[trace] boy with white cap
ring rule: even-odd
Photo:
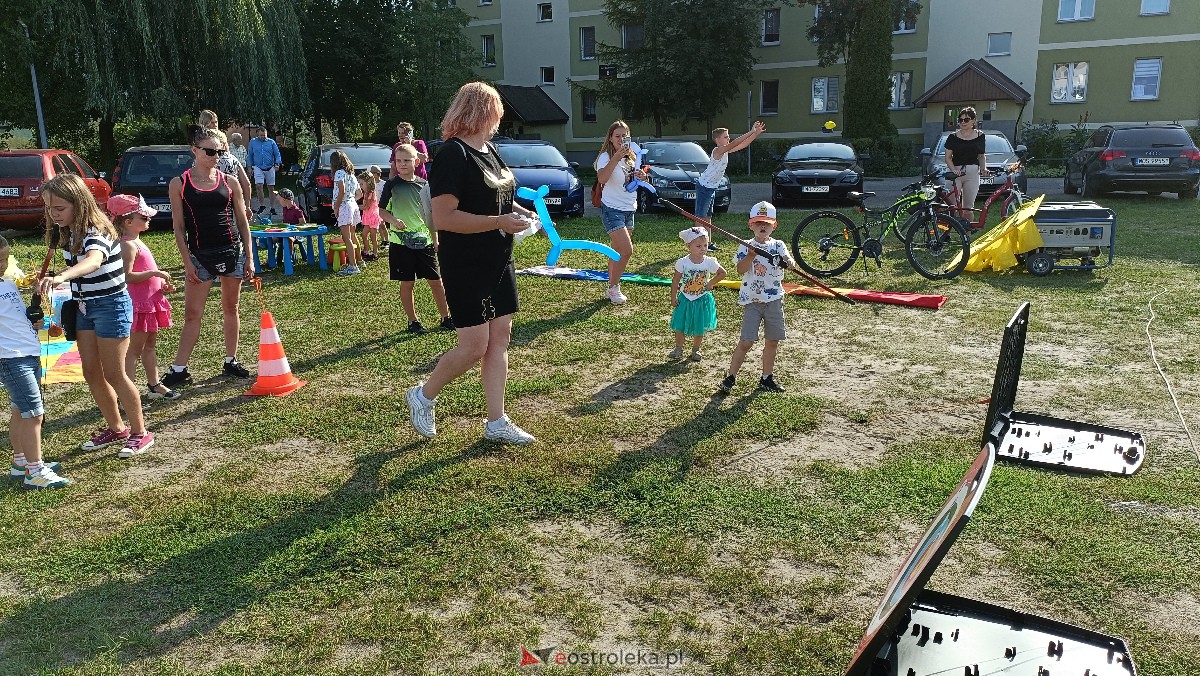
[[[780,341],[787,337],[783,311],[783,294],[782,280],[786,266],[792,264],[785,242],[771,237],[777,226],[777,210],[771,203],[762,200],[750,209],[748,226],[754,234],[753,246],[772,255],[769,259],[751,249],[745,244],[740,246],[734,258],[738,272],[743,278],[738,300],[744,311],[740,340],[735,348],[727,374],[719,387],[722,392],[730,393],[735,385],[736,377],[749,350],[758,339],[760,323],[764,325],[763,371],[758,386],[761,391],[784,392],[783,388],[774,380],[773,371]]]

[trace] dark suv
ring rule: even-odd
[[[1068,159],[1064,179],[1064,192],[1071,195],[1081,191],[1086,198],[1108,191],[1143,190],[1154,196],[1164,192],[1176,192],[1181,199],[1196,199],[1200,182],[1200,152],[1184,127],[1172,124],[1101,126],[1089,138],[1084,147]]]
[[[391,146],[371,143],[337,143],[318,146],[310,152],[297,182],[298,191],[302,194],[306,217],[309,222],[331,226],[336,224],[336,218],[332,211],[333,177],[330,165],[330,158],[335,150],[343,151],[354,166],[355,175],[363,173],[373,165],[380,166],[383,180],[388,180],[390,173]]]
[[[171,227],[172,216],[168,190],[170,181],[192,166],[193,158],[189,145],[149,145],[128,148],[118,159],[112,178],[114,193],[140,194],[152,208],[158,209],[158,214],[151,219],[151,227]]]

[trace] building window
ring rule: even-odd
[[[1150,15],[1169,14],[1170,0],[1141,0],[1140,15]]]
[[[1095,0],[1059,0],[1058,22],[1070,21],[1090,20],[1094,18],[1095,4]]]
[[[912,71],[894,72],[890,74],[891,84],[891,99],[889,109],[906,109],[912,107],[912,99],[911,95],[912,87]]]
[[[1004,33],[988,33],[987,56],[1002,56],[1011,54],[1011,47],[1012,33],[1008,32]]]
[[[839,77],[814,77],[812,81],[812,102],[811,113],[833,113],[838,111],[839,89]]]
[[[580,59],[585,61],[596,59],[595,26],[580,27]]]
[[[761,44],[765,46],[780,44],[780,22],[781,10],[777,8],[765,10],[763,14],[761,32]]]
[[[893,30],[893,34],[916,33],[917,22],[915,17],[908,19],[901,19],[897,24],[895,29]]]
[[[779,88],[779,80],[762,80],[760,88],[760,114],[767,115],[773,115],[778,114]]]
[[[644,45],[644,27],[640,25],[627,25],[622,27],[622,42],[623,48],[628,50],[639,49]]]
[[[553,20],[553,14],[552,3],[539,3],[537,6],[537,22],[549,22]]]
[[[494,67],[496,64],[495,35],[482,35],[482,44],[481,48],[482,54],[482,67]]]
[[[1158,58],[1146,58],[1144,59],[1136,59],[1133,72],[1132,100],[1157,100],[1159,96],[1159,90],[1162,60]]]
[[[596,122],[597,118],[597,98],[595,92],[588,90],[581,91],[581,102],[582,118],[584,122]]]
[[[547,67],[543,66],[541,69],[541,84],[546,85],[553,85],[555,81],[555,67]]]
[[[1069,63],[1054,64],[1053,73],[1051,103],[1077,103],[1086,101],[1086,97],[1088,73],[1088,62],[1073,62]]]

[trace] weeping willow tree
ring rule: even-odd
[[[28,38],[6,25],[0,31],[20,44],[1,49],[6,61],[31,58],[53,89],[43,95],[48,108],[60,105],[99,121],[100,162],[110,167],[116,155],[113,132],[116,122],[135,114],[167,119],[193,115],[199,108],[211,108],[231,119],[288,119],[306,107],[305,64],[293,0],[205,0],[196,3],[171,0],[57,0],[50,2],[11,0],[29,28]]]
[[[463,33],[471,17],[461,10],[432,0],[404,0],[395,18],[396,35],[403,36],[388,54],[388,71],[382,104],[386,114],[380,123],[382,132],[393,135],[395,122],[408,119],[417,125],[424,138],[438,137],[437,128],[453,96],[464,83],[476,79],[472,66],[479,57],[478,49]]]

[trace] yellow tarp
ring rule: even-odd
[[[996,271],[1002,270],[1018,265],[1016,255],[1044,246],[1044,242],[1037,228],[1033,218],[1046,195],[1042,195],[1020,206],[1019,210],[992,229],[971,243],[971,254],[965,269],[969,272],[979,272],[989,268]]]

